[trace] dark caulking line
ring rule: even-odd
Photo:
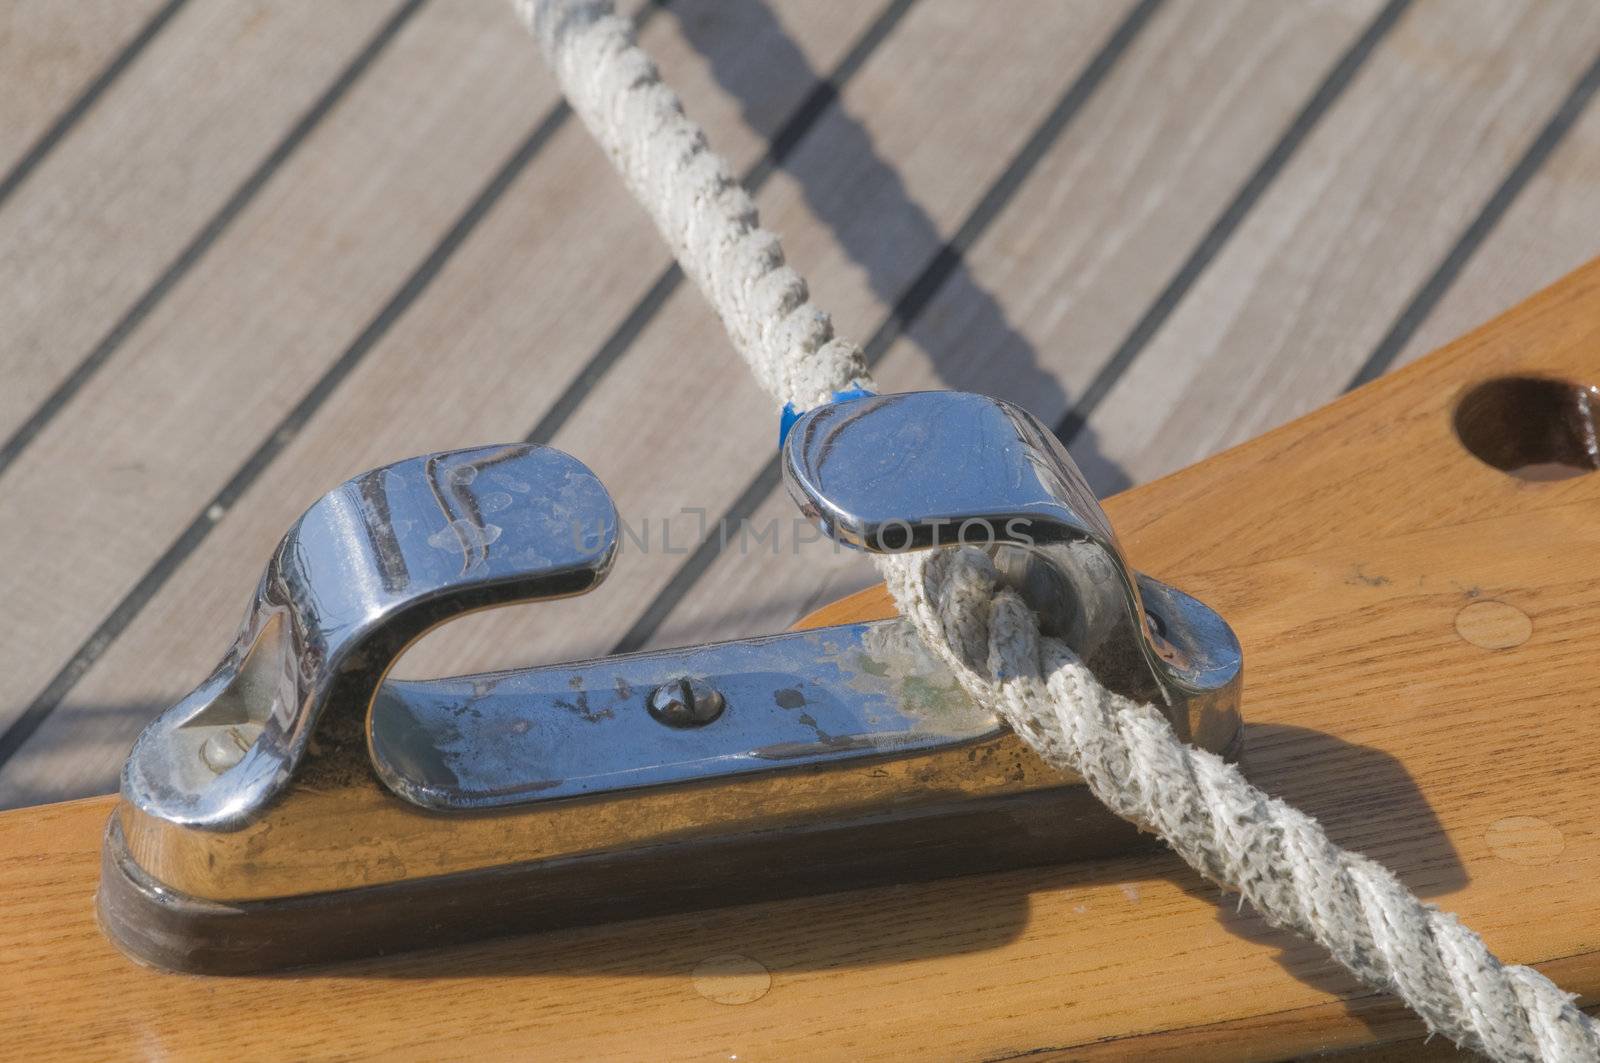
[[[863,349],[869,364],[876,364],[892,343],[924,310],[942,283],[959,268],[964,254],[1006,206],[1055,141],[1069,125],[1160,6],[1163,0],[1144,0],[1126,16],[999,175],[950,240],[935,253],[896,302]],[[617,654],[641,648],[721,554],[720,537],[712,536],[698,545],[613,649]],[[726,511],[717,527],[732,527],[750,516],[775,490],[781,477],[776,455],[767,462]]]
[[[50,126],[18,160],[0,182],[0,207],[99,100],[169,22],[187,0],[169,0],[58,116]]]
[[[1058,421],[1054,432],[1069,447],[1091,416],[1174,311],[1327,112],[1351,84],[1359,70],[1404,14],[1412,0],[1390,0],[1338,61],[1229,204],[1208,229],[1192,252],[1075,402]]]
[[[565,101],[553,106],[483,188],[415,270],[337,360],[289,412],[147,572],[107,616],[20,716],[0,736],[0,767],[10,759],[197,548],[226,513],[287,446],[333,392],[424,291],[500,197],[571,116]],[[637,21],[642,27],[658,5],[644,8]]]
[[[320,96],[165,269],[90,352],[0,447],[0,476],[4,474],[26,448],[62,410],[218,240],[233,221],[356,82],[426,0],[405,0]]]
[[[1515,164],[1391,326],[1347,386],[1347,391],[1375,379],[1386,371],[1449,290],[1465,266],[1509,210],[1515,200],[1556,149],[1586,109],[1600,85],[1600,57],[1596,57],[1519,160]]]
[[[743,175],[742,184],[754,195],[796,148],[878,46],[885,40],[910,8],[913,0],[892,0],[855,43],[829,76],[817,83],[771,139],[763,156]],[[684,280],[681,268],[673,262],[658,277],[525,437],[525,442],[548,444],[567,422],[606,374],[618,363]]]

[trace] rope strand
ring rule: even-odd
[[[1399,996],[1433,1030],[1499,1061],[1600,1061],[1600,1028],[1557,986],[1530,967],[1501,965],[1476,934],[1450,914],[1421,903],[1383,866],[1334,844],[1314,819],[1251,785],[1233,765],[1181,741],[1159,711],[1107,691],[1062,642],[1042,636],[1031,608],[999,581],[988,557],[978,550],[952,549],[876,558],[898,607],[978,703],[998,713],[1048,764],[1078,774],[1111,811],[1158,835],[1197,872],[1226,889],[1236,890],[1271,923],[1315,940],[1363,983]],[[513,0],[516,11],[538,39],[572,106],[653,219],[685,271],[719,315],[735,347],[776,403],[802,410],[824,403],[836,392],[872,384],[860,348],[834,335],[829,316],[811,303],[804,279],[786,264],[777,236],[760,228],[755,206],[632,37],[632,27],[603,0]]]
[[[553,3],[516,0],[514,7],[541,44],[575,112],[604,149],[631,192],[644,205],[684,271],[701,290],[762,387],[781,405],[806,410],[870,378],[860,348],[834,336],[830,317],[810,302],[805,280],[787,265],[777,236],[760,228],[756,207],[725,161],[710,149],[702,129],[686,117],[677,96],[663,84],[652,60],[632,42],[632,24],[614,14],[610,2]]]

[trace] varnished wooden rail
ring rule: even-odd
[[[304,1058],[866,1058],[1278,1059],[1337,1048],[1414,1054],[1421,1026],[1395,1005],[1345,979],[1312,947],[1269,929],[1163,854],[646,920],[274,978],[210,980],[145,971],[121,957],[95,929],[92,904],[100,833],[111,803],[98,799],[1,814],[0,1058]],[[1600,381],[1600,262],[1436,354],[1263,437],[1107,503],[1133,563],[1218,607],[1246,647],[1247,770],[1259,784],[1323,819],[1336,840],[1383,860],[1424,897],[1460,913],[1505,960],[1534,964],[1590,1003],[1600,999],[1600,833],[1592,824],[1600,725],[1594,647],[1600,644],[1600,476],[1519,478],[1474,457],[1456,432],[1460,397],[1487,382],[1526,374],[1583,384]],[[1478,450],[1500,464],[1593,463],[1575,390],[1555,386],[1485,391],[1464,425]],[[885,613],[882,594],[868,592],[810,619],[817,623]]]

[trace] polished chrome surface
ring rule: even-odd
[[[431,455],[374,470],[336,489],[307,511],[275,552],[234,645],[218,671],[141,735],[125,770],[117,823],[130,857],[158,883],[192,896],[226,901],[284,897],[581,856],[651,852],[653,847],[838,828],[895,817],[944,817],[973,799],[1012,797],[1077,785],[1043,765],[991,714],[975,706],[903,619],[432,681],[385,681],[396,657],[426,629],[471,609],[585,592],[605,576],[615,551],[617,518],[603,487],[578,461],[544,447],[510,446]],[[850,543],[877,549],[985,539],[1001,570],[1040,607],[1046,624],[1119,689],[1158,701],[1183,735],[1224,754],[1237,745],[1238,646],[1224,622],[1193,598],[1127,570],[1106,521],[1069,460],[1039,424],[1014,408],[972,395],[916,395],[858,400],[805,415],[784,450],[789,487],[825,528]]]
[[[371,747],[375,769],[389,789],[420,806],[442,810],[501,807],[565,797],[619,794],[639,788],[715,780],[785,766],[835,764],[936,748],[999,734],[998,720],[974,706],[903,621],[889,620],[664,651],[638,653],[567,665],[423,682],[386,682],[372,708]],[[687,674],[707,717],[666,727],[651,711],[650,700],[658,690],[679,691]]]
[[[720,716],[727,704],[720,692],[699,678],[684,676],[659,684],[645,700],[649,714],[660,723],[672,727],[685,728],[702,726]]]
[[[124,770],[124,794],[144,815],[176,825],[229,831],[256,819],[291,782],[314,734],[324,746],[366,747],[374,774],[397,796],[429,810],[475,809],[713,779],[788,765],[841,762],[994,735],[999,724],[960,695],[953,680],[899,620],[502,673],[420,681],[382,681],[397,655],[427,628],[470,609],[582,592],[603,579],[615,550],[615,514],[602,485],[577,461],[547,448],[509,447],[438,455],[385,467],[343,485],[313,506],[288,534],[271,561],[240,636],[222,666],[197,691],[146,729]],[[700,700],[698,727],[663,727],[647,702],[652,692],[687,677]],[[695,723],[696,706],[683,705],[681,723]]]
[[[604,487],[582,464],[558,451],[536,446],[503,446],[437,454],[385,466],[348,481],[315,503],[285,536],[267,567],[240,632],[222,664],[199,688],[145,729],[124,768],[122,791],[127,801],[149,815],[174,824],[225,830],[244,824],[282,793],[302,762],[314,731],[359,733],[383,677],[406,646],[430,628],[462,613],[494,605],[583,593],[605,576],[614,555],[616,514]]]
[[[784,478],[793,499],[831,538],[874,553],[963,545],[986,549],[1005,580],[1038,610],[1044,632],[1064,640],[1111,689],[1162,706],[1184,738],[1204,742],[1237,729],[1241,655],[1237,640],[1221,618],[1193,598],[1132,571],[1106,517],[1064,448],[1040,422],[1016,406],[976,394],[925,392],[871,397],[815,408],[795,422],[784,450]]]

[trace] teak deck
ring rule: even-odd
[[[1039,1053],[1067,1058],[1276,1059],[1322,1050],[1415,1041],[1420,1025],[1386,998],[1354,986],[1313,947],[1270,929],[1164,854],[644,920],[269,978],[205,979],[137,968],[100,937],[91,910],[100,836],[110,797],[0,814],[0,894],[7,898],[0,1056],[73,1055],[479,1058],[657,1058],[1008,1058]],[[1451,426],[1460,395],[1479,383],[1515,373],[1600,380],[1600,261],[1442,352],[1283,428],[1107,503],[1133,564],[1198,595],[1230,619],[1246,651],[1247,770],[1259,784],[1321,818],[1337,841],[1385,861],[1418,893],[1461,914],[1505,960],[1536,964],[1590,1004],[1600,997],[1600,834],[1591,823],[1600,714],[1595,711],[1593,648],[1600,637],[1600,474],[1543,482],[1510,476],[1468,454]],[[887,608],[872,590],[812,620],[841,620]]]
[[[1146,482],[1286,421],[1476,325],[1600,252],[1600,8],[1586,0],[1535,3],[1007,0],[1002,18],[963,0],[676,0],[648,8],[642,36],[717,147],[745,171],[764,214],[845,334],[869,344],[884,386],[980,389],[1058,422],[1097,489],[1141,485],[1108,504],[1135,562],[1217,605],[1245,636],[1251,774],[1481,930],[1494,948],[1600,1000],[1600,837],[1589,821],[1600,566],[1596,477],[1527,484],[1476,464],[1451,440],[1446,412],[1464,383],[1522,365],[1600,380],[1600,273],[1595,268],[1376,390],[1164,480]],[[0,30],[0,545],[11,562],[0,571],[0,807],[109,792],[133,734],[213,666],[281,532],[324,490],[362,469],[425,451],[528,437],[553,443],[595,468],[648,548],[625,548],[610,582],[587,598],[451,624],[407,657],[408,675],[460,671],[773,630],[868,580],[860,560],[816,546],[755,557],[693,546],[701,520],[790,520],[770,473],[776,418],[548,78],[510,12],[488,0],[352,0],[320,5],[248,0],[21,0]],[[1269,1058],[1413,1038],[1416,1025],[1160,857],[857,894],[572,933],[295,978],[201,983],[132,969],[95,934],[90,910],[103,799],[1,816],[0,1056],[42,1055],[535,1056],[820,1056]]]
[[[133,735],[212,667],[275,541],[310,501],[355,472],[420,452],[526,438],[552,441],[599,472],[635,532],[607,586],[582,601],[473,620],[430,639],[401,667],[418,676],[770,631],[870,579],[859,558],[793,545],[792,508],[770,476],[776,421],[696,292],[672,281],[663,244],[558,98],[527,36],[496,0],[346,0],[334,5],[241,0],[21,0],[0,22],[0,546],[0,596],[11,618],[0,641],[0,808],[110,791]],[[1330,400],[1363,371],[1411,360],[1600,254],[1600,8],[1586,0],[1535,3],[1007,0],[998,14],[964,0],[676,0],[649,9],[642,36],[713,141],[757,186],[760,208],[845,334],[871,345],[885,387],[975,389],[1020,402],[1049,423],[1066,417],[1074,455],[1104,494],[1181,467]],[[782,521],[779,553],[693,547],[701,524]]]

